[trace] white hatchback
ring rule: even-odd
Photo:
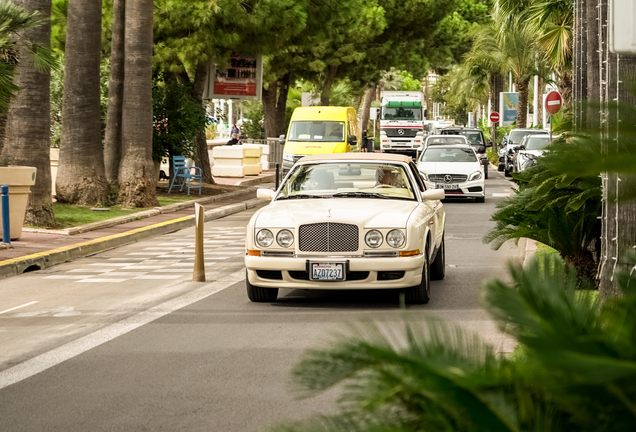
[[[435,145],[427,148],[420,157],[418,164],[418,169],[424,178],[427,188],[432,189],[443,189],[448,197],[474,198],[478,202],[485,202],[485,190],[484,169],[471,145]]]

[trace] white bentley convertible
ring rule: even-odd
[[[279,288],[302,289],[400,289],[405,291],[407,301],[411,303],[427,303],[430,295],[430,279],[443,279],[445,270],[444,227],[445,213],[440,199],[444,198],[444,190],[428,190],[411,158],[400,155],[365,153],[344,153],[308,156],[299,160],[276,192],[264,189],[258,190],[258,197],[272,202],[254,214],[247,227],[246,247],[247,291],[249,299],[256,302],[271,302],[277,298]]]

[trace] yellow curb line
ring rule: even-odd
[[[132,235],[141,232],[180,222],[189,219],[193,219],[195,216],[186,216],[181,218],[175,219],[144,227],[108,236],[98,238],[81,243],[77,243],[59,248],[20,257],[3,261],[0,261],[0,266],[15,264],[16,263],[27,260],[42,257],[56,253],[63,252],[76,248],[79,248],[93,244],[104,242],[109,240]]]

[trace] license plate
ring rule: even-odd
[[[436,184],[436,188],[439,189],[451,190],[455,190],[458,189],[458,184]]]
[[[345,280],[345,267],[344,263],[311,263],[311,279],[321,281],[341,281]]]

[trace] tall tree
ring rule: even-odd
[[[2,157],[10,159],[13,165],[35,166],[38,170],[35,186],[31,188],[25,221],[29,224],[47,227],[55,225],[51,194],[50,139],[49,94],[50,72],[28,60],[28,47],[21,46],[18,55],[21,60],[17,68],[17,76],[14,83],[20,90],[11,104],[7,117],[5,137],[5,144],[2,150]],[[51,0],[14,0],[14,4],[22,7],[28,11],[37,11],[41,18],[48,19],[51,13]],[[27,34],[28,39],[46,47],[50,46],[51,31],[50,22],[30,30]]]
[[[56,183],[56,197],[59,202],[86,205],[93,205],[106,202],[108,192],[108,184],[105,177],[101,130],[100,84],[100,57],[102,4],[101,0],[69,0],[66,43],[64,95],[62,113],[63,118],[59,165]]]
[[[107,116],[104,144],[104,155],[106,179],[111,184],[116,183],[118,179],[122,140],[122,119],[124,76],[124,42],[125,20],[125,0],[114,0],[110,63],[110,73]]]
[[[153,31],[153,0],[127,0],[125,15],[125,69],[122,129],[122,157],[119,170],[119,184],[120,188],[118,200],[122,205],[129,207],[152,207],[158,205],[156,194],[156,177],[152,154],[152,129],[153,125],[152,106],[152,65]]]

